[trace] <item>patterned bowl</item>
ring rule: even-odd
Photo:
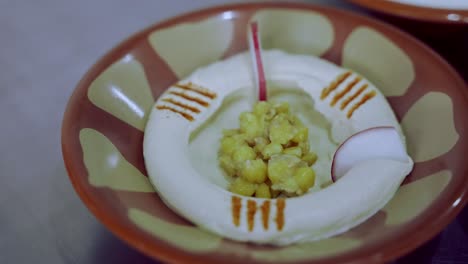
[[[468,9],[454,9],[444,8],[443,1],[440,0],[437,7],[430,7],[421,5],[415,0],[416,4],[408,4],[412,1],[406,1],[382,0],[377,1],[373,0],[348,0],[351,2],[369,9],[382,13],[398,17],[419,21],[435,23],[440,24],[466,26],[468,25]]]
[[[464,121],[468,108],[468,99],[465,84],[452,68],[437,55],[415,39],[385,24],[346,12],[323,7],[289,3],[255,3],[216,7],[176,17],[145,29],[123,42],[98,61],[81,80],[71,98],[64,116],[62,131],[63,157],[73,186],[83,201],[97,218],[115,234],[130,245],[155,258],[171,262],[276,263],[301,262],[328,263],[351,262],[379,262],[393,259],[414,249],[443,229],[468,201],[468,165],[465,161],[468,147],[468,123]],[[246,30],[248,22],[255,18],[262,24],[262,40],[265,48],[278,48],[293,53],[316,55],[360,73],[376,84],[387,97],[398,117],[407,136],[409,153],[416,162],[414,170],[406,179],[391,202],[368,221],[341,235],[316,242],[277,248],[230,241],[201,230],[166,207],[148,181],[142,154],[142,142],[145,123],[155,100],[168,86],[197,68],[247,49]]]

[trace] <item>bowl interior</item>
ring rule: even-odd
[[[71,180],[79,195],[89,208],[111,231],[134,247],[156,258],[184,261],[265,262],[316,261],[327,263],[354,260],[389,260],[413,249],[440,231],[456,214],[467,201],[468,166],[463,160],[468,144],[466,136],[468,125],[463,119],[468,107],[464,83],[446,63],[430,50],[412,38],[390,27],[366,18],[328,8],[289,3],[285,4],[248,4],[213,8],[177,17],[151,27],[128,39],[99,60],[81,81],[70,100],[64,119],[62,135],[63,156]],[[277,248],[232,242],[199,229],[167,208],[152,187],[147,177],[142,154],[142,142],[146,120],[156,98],[170,85],[199,67],[230,56],[247,49],[246,31],[248,22],[257,18],[262,29],[262,41],[265,49],[276,48],[292,53],[315,55],[356,71],[370,80],[387,96],[407,136],[408,150],[415,162],[414,170],[407,178],[389,204],[366,222],[339,236],[316,242]]]

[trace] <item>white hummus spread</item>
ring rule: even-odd
[[[202,126],[209,127],[211,119],[229,96],[242,89],[253,89],[254,81],[249,53],[243,53],[199,69],[189,76],[170,87],[157,101],[149,117],[144,138],[144,156],[147,169],[151,181],[166,204],[177,213],[204,229],[234,240],[279,245],[318,240],[342,233],[363,222],[382,208],[393,196],[401,183],[412,169],[413,163],[410,157],[405,161],[377,158],[364,161],[349,169],[345,175],[334,183],[316,188],[299,197],[275,199],[264,199],[235,195],[201,173],[192,160],[189,146],[192,133]],[[324,139],[321,147],[314,150],[319,158],[315,169],[322,182],[331,181],[330,170],[332,155],[341,143],[354,134],[372,127],[389,126],[396,128],[404,145],[405,140],[393,111],[380,91],[364,78],[353,72],[312,56],[287,54],[281,51],[274,50],[263,52],[266,79],[271,82],[291,84],[309,96],[310,106],[325,117],[330,124],[328,134],[330,140]],[[215,153],[219,148],[215,146],[206,146],[208,152]],[[214,159],[205,166],[218,166],[218,162]],[[220,138],[222,134],[213,134],[213,143]],[[310,133],[315,133],[312,127]]]

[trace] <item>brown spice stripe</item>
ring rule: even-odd
[[[360,81],[361,81],[362,78],[358,76],[351,82],[340,92],[336,94],[333,98],[331,103],[330,104],[332,107],[344,96],[349,92],[350,92],[355,85]]]
[[[349,71],[340,75],[327,87],[322,90],[321,96],[321,100],[323,100],[333,91],[342,83],[352,74],[350,71]]]
[[[165,98],[161,100],[175,105],[180,107],[191,111],[195,113],[200,113],[200,110],[198,108],[194,107],[191,106],[175,100],[171,98]]]
[[[232,196],[232,212],[233,222],[235,226],[239,226],[240,224],[240,216],[242,204],[241,203],[241,198],[236,196]]]
[[[155,107],[159,110],[167,110],[171,111],[180,115],[189,121],[193,121],[195,119],[190,115],[188,114],[178,110],[169,106],[161,105],[159,105]]]
[[[284,218],[285,200],[286,199],[280,198],[278,199],[277,200],[277,204],[276,202],[277,209],[276,218],[277,228],[280,232],[283,229],[285,221]]]
[[[249,231],[253,231],[255,220],[255,216],[257,208],[256,202],[253,200],[248,200],[247,203],[247,217],[248,229]]]
[[[270,202],[269,200],[265,200],[261,207],[262,213],[262,218],[263,226],[265,230],[268,230],[269,226],[269,222],[270,208]]]
[[[345,109],[350,102],[352,101],[362,93],[368,86],[368,84],[364,84],[352,95],[348,97],[345,101],[343,101],[340,107],[341,110]]]
[[[361,106],[371,99],[376,96],[376,92],[374,91],[373,91],[366,93],[361,99],[361,100],[354,105],[348,112],[347,117],[348,119],[351,118],[354,112],[355,111]]]
[[[203,100],[186,94],[181,92],[173,91],[169,91],[169,93],[173,95],[178,96],[187,100],[190,101],[194,102],[202,106],[207,107],[209,106],[209,103]]]
[[[186,90],[192,91],[209,98],[211,99],[215,99],[217,95],[207,89],[189,82],[188,84],[180,84],[178,83],[173,86]]]

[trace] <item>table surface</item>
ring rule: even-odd
[[[180,13],[228,1],[210,0],[141,0],[137,1],[123,0],[83,0],[79,1],[61,0],[0,0],[0,119],[2,123],[0,131],[0,148],[3,152],[0,159],[0,263],[114,263],[155,263],[148,258],[132,249],[116,238],[89,213],[72,188],[63,165],[60,146],[60,130],[63,113],[68,99],[77,82],[92,64],[111,47],[115,45],[129,35],[153,23]],[[468,223],[466,210],[439,235],[424,246],[407,256],[396,263],[468,263]],[[468,58],[462,59],[447,50],[443,51],[447,58],[455,58],[453,62],[464,75],[468,74],[465,62]],[[309,1],[364,12],[341,1]]]

